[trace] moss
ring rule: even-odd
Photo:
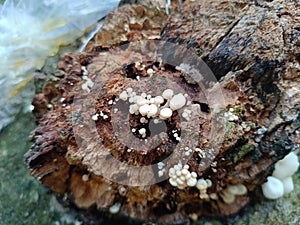
[[[238,152],[235,153],[233,159],[234,163],[238,162],[241,159],[247,154],[252,151],[255,150],[255,146],[250,144],[246,144],[242,146],[238,151]]]
[[[76,161],[80,158],[78,155],[74,154],[72,155],[71,156],[71,160],[75,162]]]
[[[227,121],[226,124],[225,130],[225,134],[228,134],[232,128],[234,128],[236,126],[234,122]]]

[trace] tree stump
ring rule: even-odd
[[[38,125],[32,135],[33,146],[24,157],[30,171],[41,183],[82,209],[96,209],[93,213],[104,212],[116,213],[144,221],[156,221],[160,224],[184,224],[204,216],[227,216],[239,212],[255,195],[272,171],[275,163],[290,152],[299,148],[300,106],[300,4],[296,1],[223,1],[214,0],[210,1],[187,1],[181,5],[173,5],[174,10],[168,18],[163,9],[154,3],[144,3],[133,5],[125,5],[108,15],[102,28],[82,53],[71,53],[63,56],[57,67],[61,70],[59,81],[47,83],[41,93],[36,95],[33,101],[35,115]],[[230,194],[230,188],[241,189],[236,195]],[[168,100],[168,88],[174,92]],[[183,107],[177,106],[184,99]],[[155,112],[146,107],[152,105]]]

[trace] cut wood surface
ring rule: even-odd
[[[24,158],[32,174],[53,191],[64,195],[66,200],[74,203],[78,208],[89,209],[94,207],[99,211],[117,212],[128,217],[170,224],[188,223],[190,219],[196,219],[206,216],[215,217],[235,214],[260,192],[256,192],[272,172],[276,162],[295,149],[299,148],[300,104],[300,4],[296,1],[212,1],[187,1],[181,5],[172,4],[172,13],[167,16],[161,5],[146,1],[139,4],[124,5],[107,16],[102,28],[82,53],[71,53],[63,56],[58,66],[61,71],[59,81],[51,82],[44,86],[42,93],[36,95],[33,101],[34,111],[38,126],[33,132],[32,139],[34,143]],[[164,119],[163,131],[150,139],[151,122],[141,123],[140,113],[124,115],[122,111],[114,110],[122,105],[128,110],[130,103],[126,100],[118,100],[125,89],[133,88],[137,95],[143,92],[157,97],[166,89],[174,85],[183,92],[190,103],[185,105],[191,112],[191,120],[183,120],[179,110],[173,110],[172,118]],[[204,191],[196,185],[176,186],[169,180],[170,170],[180,163],[188,165],[189,172],[194,172],[198,178],[211,183]],[[205,91],[185,73],[189,70],[182,65],[196,65],[196,59],[203,60],[213,73],[216,82],[204,83]],[[161,53],[160,49],[168,49],[160,55],[144,54],[134,50],[136,46]],[[245,187],[247,192],[228,196],[230,187]],[[156,164],[174,154],[160,173]],[[150,166],[152,170],[140,170],[136,173],[127,166]],[[217,106],[218,90],[222,92],[222,106]],[[177,60],[184,63],[178,66],[170,63]],[[174,129],[182,140],[174,138]],[[146,127],[146,134],[139,132],[142,127]],[[191,152],[186,154],[185,147],[191,148]],[[140,182],[150,185],[133,186]],[[179,48],[165,48],[169,44]],[[124,163],[119,165],[112,158]],[[148,43],[160,43],[153,47]],[[94,114],[99,115],[91,119]]]

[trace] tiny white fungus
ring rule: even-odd
[[[202,178],[198,180],[196,186],[199,190],[202,190],[207,189],[208,186],[206,181]]]
[[[173,90],[169,89],[167,89],[162,93],[162,97],[166,99],[171,99],[174,93]]]
[[[141,117],[140,119],[140,123],[147,123],[148,121],[145,117]]]
[[[139,133],[141,134],[145,134],[146,133],[146,129],[145,128],[141,128],[140,130],[139,128]]]
[[[109,212],[112,214],[115,214],[119,212],[121,207],[121,203],[118,202],[116,203],[109,208]]]
[[[148,68],[150,69],[146,69],[148,70],[146,71],[148,75],[152,76],[154,74],[154,70],[152,68]]]
[[[29,110],[32,111],[33,111],[35,107],[33,106],[35,105],[30,104],[29,106]]]
[[[162,96],[157,96],[154,98],[154,102],[157,104],[161,104],[165,101],[164,100]]]
[[[119,96],[120,99],[124,101],[126,101],[128,97],[128,96],[127,92],[123,91]]]
[[[158,171],[158,176],[161,177],[163,176],[163,171],[161,170]]]
[[[173,112],[172,111],[170,108],[163,108],[160,112],[160,118],[163,119],[167,119],[171,117]]]
[[[245,185],[241,184],[236,184],[238,185],[232,185],[228,186],[227,190],[229,190],[227,191],[234,195],[243,195],[247,193],[247,189]]]
[[[142,105],[139,109],[140,114],[144,116],[147,115],[148,111],[150,110],[150,106],[147,104],[143,104],[145,105]]]
[[[232,194],[226,191],[223,191],[221,194],[221,196],[224,202],[228,204],[230,204],[234,202],[235,200],[235,195]]]
[[[99,114],[96,114],[92,115],[92,120],[97,121],[98,119]]]
[[[133,92],[133,89],[130,87],[126,89],[127,93],[130,94]]]
[[[193,172],[191,172],[192,177],[195,178],[197,177],[197,173]]]
[[[218,199],[218,195],[215,193],[211,193],[210,195],[209,193],[209,197],[213,200],[217,200]]]
[[[275,165],[275,168],[272,175],[273,176],[280,179],[283,179],[287,177],[291,176],[298,170],[299,166],[298,156],[293,152],[288,153],[283,159],[278,161]]]
[[[267,177],[267,182],[262,185],[262,190],[265,197],[269,199],[277,199],[283,196],[284,192],[284,190],[283,183],[278,179],[272,176],[268,176],[270,177]]]
[[[139,109],[137,105],[135,104],[131,105],[129,107],[129,112],[130,114],[134,114],[139,111],[137,110]]]
[[[155,99],[154,98],[150,98],[149,102],[150,104],[154,104],[155,103]]]
[[[157,114],[158,110],[157,106],[155,104],[151,104],[149,107],[149,109],[147,115],[149,117],[151,117]]]
[[[82,180],[83,182],[87,182],[89,179],[89,175],[88,174],[84,174],[83,176],[82,174]]]
[[[197,182],[197,179],[190,179],[187,181],[187,185],[191,187],[195,186]]]
[[[170,108],[173,110],[177,110],[183,107],[186,103],[186,99],[182,93],[180,93],[172,97],[172,99],[170,101]]]
[[[142,106],[148,103],[149,103],[149,101],[143,98],[138,98],[136,102],[136,103],[138,106]]]

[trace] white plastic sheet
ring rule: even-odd
[[[22,0],[6,0],[2,7],[0,7],[0,87],[1,94],[0,103],[0,130],[11,121],[13,117],[22,107],[30,105],[31,99],[33,92],[27,85],[28,81],[32,78],[33,71],[42,67],[46,58],[51,55],[56,53],[59,46],[67,44],[72,42],[83,34],[86,28],[94,24],[112,10],[118,6],[120,0]]]

